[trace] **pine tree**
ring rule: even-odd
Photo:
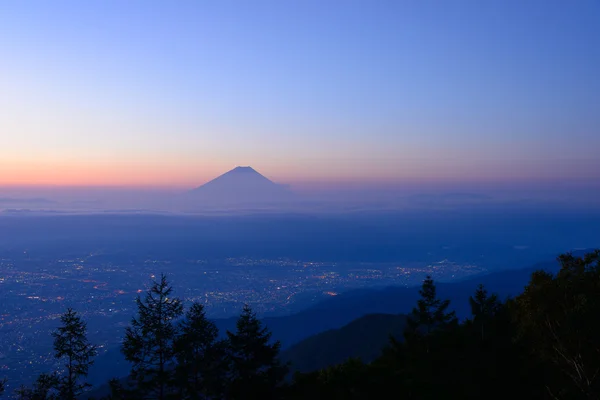
[[[55,358],[65,361],[65,376],[60,378],[58,384],[58,390],[62,399],[69,400],[74,400],[87,388],[92,386],[86,382],[80,382],[82,378],[87,377],[89,368],[93,363],[93,357],[97,354],[96,347],[88,342],[86,325],[72,308],[69,308],[66,313],[62,315],[61,320],[63,325],[56,330],[52,335],[54,338],[54,344]]]
[[[187,399],[197,399],[220,398],[223,393],[223,386],[226,368],[225,359],[225,346],[223,342],[218,340],[218,330],[214,323],[207,318],[202,304],[194,303],[186,314],[185,320],[180,323],[179,330],[180,334],[175,342],[176,355],[178,362],[176,373],[177,377],[178,387],[182,391],[181,397]]]
[[[246,304],[237,322],[237,328],[235,333],[227,331],[228,341],[228,357],[230,361],[230,392],[228,398],[233,399],[272,399],[276,397],[277,391],[284,379],[288,369],[286,365],[281,365],[278,359],[281,344],[278,340],[270,345],[271,334],[257,318],[255,313]]]
[[[485,328],[489,322],[499,312],[501,305],[496,294],[488,295],[488,293],[484,286],[480,284],[477,289],[474,296],[470,296],[469,301],[473,318],[473,323],[480,329],[482,342],[484,340]]]
[[[2,379],[1,381],[0,379],[0,396],[4,393],[5,389],[6,379]]]
[[[437,298],[437,293],[435,284],[431,276],[427,276],[423,283],[419,292],[421,296],[417,303],[417,307],[414,307],[408,320],[408,328],[411,333],[428,335],[436,329],[442,329],[446,327],[457,323],[457,319],[454,311],[446,312],[450,304],[450,300],[441,300]]]
[[[131,326],[126,329],[126,335],[122,347],[122,351],[126,359],[133,364],[130,376],[137,384],[137,388],[141,394],[152,396],[160,400],[164,400],[170,394],[175,367],[174,341],[178,332],[173,322],[183,314],[183,305],[179,298],[171,297],[172,287],[167,283],[166,275],[162,274],[159,282],[154,281],[143,301],[139,295],[136,300],[138,311],[138,316],[132,319]]]

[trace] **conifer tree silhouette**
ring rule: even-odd
[[[173,322],[183,314],[183,305],[180,299],[171,296],[172,289],[163,273],[159,281],[154,281],[143,300],[139,295],[136,300],[138,311],[138,315],[132,319],[131,326],[126,328],[126,333],[122,348],[122,352],[127,360],[133,364],[130,374],[131,378],[136,382],[139,393],[143,395],[150,395],[160,400],[164,400],[170,392],[172,386],[176,362],[175,358],[174,343],[177,333],[177,327]]]
[[[58,378],[57,390],[61,399],[70,400],[75,400],[87,388],[92,386],[88,383],[81,380],[88,375],[89,367],[94,364],[93,358],[97,353],[96,347],[89,342],[87,338],[87,329],[86,324],[71,307],[61,317],[62,326],[53,333],[55,358],[59,359],[65,362],[65,375]]]

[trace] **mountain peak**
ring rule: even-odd
[[[237,166],[232,170],[228,172],[251,172],[258,173],[257,171],[250,166]]]
[[[238,166],[233,169],[221,175],[201,186],[191,191],[201,197],[205,200],[220,203],[242,202],[265,203],[270,203],[279,201],[289,198],[290,194],[286,187],[270,180],[249,166]]]
[[[228,182],[234,184],[240,184],[242,180],[249,180],[251,179],[256,180],[260,180],[274,184],[273,182],[261,174],[250,166],[238,166],[233,169],[221,175],[204,185],[204,186],[209,184],[215,181],[221,181],[227,179],[233,179],[235,177],[241,181],[235,182]]]

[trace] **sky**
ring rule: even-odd
[[[0,186],[104,186],[195,187],[238,165],[250,165],[273,180],[294,185],[439,183],[484,182],[489,183],[600,182],[600,2],[592,0],[565,1],[393,0],[185,1],[120,0],[52,1],[5,0],[0,3]]]

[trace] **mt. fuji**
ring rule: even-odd
[[[249,166],[241,167],[241,166],[233,169],[201,186],[190,191],[189,194],[193,196],[204,203],[219,204],[254,204],[277,203],[284,201],[290,201],[293,197],[292,192],[284,185],[277,184],[267,178]]]

